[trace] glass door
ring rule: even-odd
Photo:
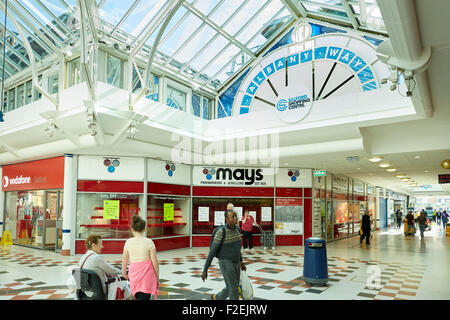
[[[334,234],[333,230],[334,222],[333,208],[333,204],[332,200],[326,200],[326,213],[327,217],[326,221],[327,237],[327,241],[331,241],[334,240]]]
[[[43,249],[50,250],[55,250],[57,243],[57,238],[56,223],[59,213],[59,198],[58,191],[45,191],[45,213],[43,221],[44,228],[43,233]]]
[[[62,248],[62,244],[63,224],[63,191],[58,191],[58,208],[56,220],[56,238],[57,236],[56,242],[55,251],[59,253],[61,252]]]

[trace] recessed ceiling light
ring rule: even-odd
[[[383,168],[386,168],[392,165],[390,164],[392,163],[387,162],[383,162],[377,165],[381,167]]]
[[[426,173],[427,173],[431,172],[428,170],[423,171]]]
[[[372,176],[373,174],[374,173],[370,173],[368,174]]]
[[[361,170],[361,168],[357,168],[357,170]]]
[[[389,169],[384,169],[389,172],[393,172],[397,171],[397,168],[387,168]]]
[[[380,156],[374,156],[367,159],[372,162],[378,162],[382,160],[384,158]]]
[[[405,178],[406,176],[406,174],[400,173],[399,173],[395,175],[396,177],[401,178]]]
[[[417,155],[414,157],[417,159],[421,158],[421,156]]]
[[[402,178],[401,180],[405,182],[412,180],[409,178]]]

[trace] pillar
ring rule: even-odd
[[[63,220],[63,241],[61,254],[64,256],[75,255],[76,217],[76,185],[77,179],[76,160],[72,154],[64,154],[64,185],[63,208],[62,214]]]

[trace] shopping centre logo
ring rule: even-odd
[[[175,164],[170,162],[166,162],[165,168],[170,178],[171,177],[172,177],[176,168]]]
[[[9,186],[10,185],[16,185],[27,184],[31,184],[31,177],[23,177],[21,174],[20,176],[16,176],[16,177],[11,179],[7,176],[4,176],[2,181],[3,183],[3,187],[5,188]]]
[[[278,111],[284,111],[288,106],[288,102],[284,99],[280,99],[277,103],[277,105],[276,106]]]
[[[298,181],[297,180],[297,179],[299,176],[299,170],[295,169],[290,169],[289,168],[288,175],[290,178],[292,182]]]
[[[247,169],[239,168],[235,169],[227,168],[204,167],[202,172],[205,176],[207,180],[211,181],[214,177],[216,181],[220,181],[224,180],[244,182],[245,185],[251,185],[255,183],[255,181],[260,181],[264,179],[263,170],[261,169]]]
[[[107,171],[110,173],[114,173],[116,169],[120,164],[119,158],[104,158],[103,164],[107,167]]]

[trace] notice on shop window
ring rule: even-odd
[[[164,203],[164,221],[173,221],[174,219],[174,203]]]
[[[220,226],[225,224],[225,215],[224,217],[225,211],[215,211],[214,214],[215,219],[214,220],[214,225],[216,226]]]
[[[120,209],[120,200],[104,200],[103,203],[103,218],[106,219],[119,219]]]
[[[198,222],[209,222],[209,207],[198,207]]]
[[[272,207],[261,207],[261,221],[272,221]]]
[[[238,221],[241,221],[242,220],[243,212],[243,207],[234,207],[234,211],[235,211],[237,215]]]

